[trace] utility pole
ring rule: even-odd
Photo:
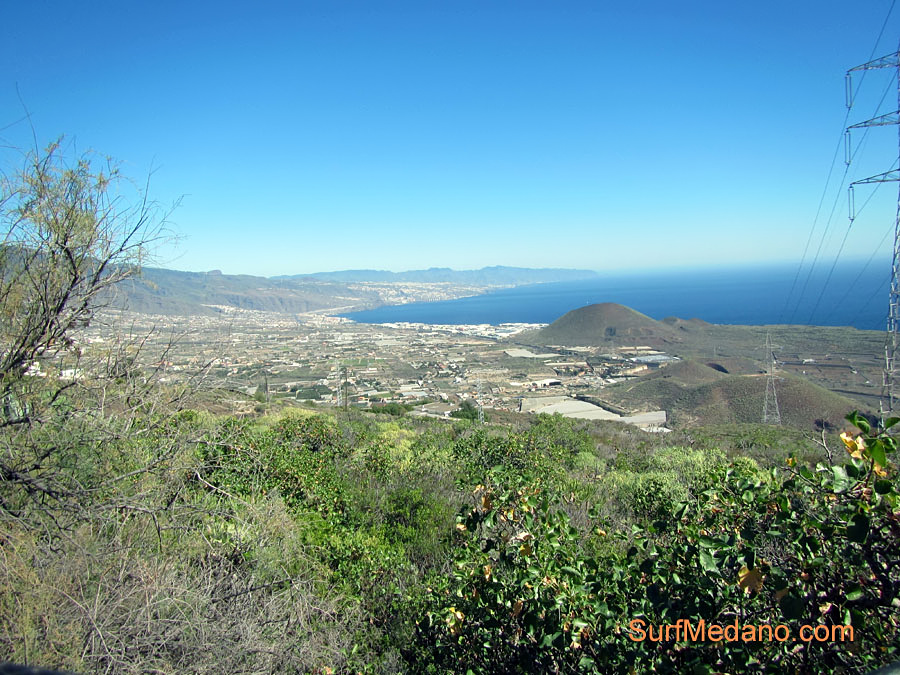
[[[897,210],[895,215],[891,281],[889,295],[889,307],[885,345],[885,355],[880,406],[882,422],[897,411],[897,398],[898,394],[896,361],[900,347],[900,338],[897,333],[900,328],[900,192],[898,192]],[[852,156],[850,138],[853,129],[894,125],[900,130],[900,52],[896,52],[848,70],[846,77],[847,108],[851,110],[853,103],[852,73],[856,72],[888,68],[897,68],[897,111],[878,116],[850,126],[846,130],[846,153],[845,162],[849,165]],[[900,181],[900,169],[895,169],[851,183],[848,189],[851,225],[855,219],[854,186],[859,185]],[[898,135],[898,160],[900,160],[900,135]]]
[[[768,364],[766,379],[766,390],[763,414],[763,424],[768,424],[781,425],[781,417],[777,397],[775,383],[775,356],[768,331],[765,346]]]

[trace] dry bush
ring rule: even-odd
[[[15,662],[97,673],[207,672],[262,673],[312,672],[343,668],[354,641],[365,628],[358,608],[315,581],[326,577],[305,556],[302,533],[276,494],[254,504],[211,490],[202,480],[195,444],[207,431],[201,418],[177,414],[199,383],[189,380],[176,387],[160,385],[159,376],[171,346],[126,333],[93,347],[76,343],[78,330],[95,319],[98,305],[110,298],[116,282],[136,272],[150,245],[164,231],[165,217],[139,193],[136,201],[125,200],[115,167],[85,155],[69,161],[59,143],[44,151],[22,153],[19,170],[0,172],[0,628],[0,653]]]
[[[187,504],[155,517],[121,511],[103,526],[86,524],[49,543],[40,534],[3,521],[0,538],[0,649],[14,661],[88,672],[145,673],[149,672],[270,673],[313,672],[343,668],[357,633],[365,628],[358,608],[312,581],[323,577],[303,555],[299,526],[289,518],[277,496],[260,505],[216,513],[206,504]]]

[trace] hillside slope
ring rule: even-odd
[[[707,375],[706,381],[699,381],[695,372],[699,363],[691,367],[693,377],[686,379],[663,375],[669,368],[660,369],[660,376],[649,376],[632,383],[625,383],[605,389],[603,393],[607,400],[630,409],[666,409],[677,425],[694,424],[750,423],[760,421],[765,401],[766,377],[757,375],[727,375],[701,365],[716,375]],[[813,429],[824,423],[840,427],[848,411],[864,408],[860,403],[798,377],[787,375],[779,378],[776,390],[783,424],[800,428]]]
[[[127,280],[118,285],[111,301],[114,306],[144,313],[175,315],[210,315],[218,312],[215,305],[270,312],[299,313],[340,306],[375,306],[382,303],[377,292],[350,288],[345,284],[320,281],[278,280],[246,275],[229,275],[218,272],[187,272],[156,268],[143,268],[139,277]]]

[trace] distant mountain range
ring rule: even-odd
[[[542,269],[499,266],[491,266],[475,270],[455,270],[448,268],[433,268],[400,272],[395,272],[376,270],[349,270],[299,275],[272,277],[276,279],[315,279],[338,282],[376,282],[389,283],[393,282],[432,283],[445,282],[476,285],[518,285],[590,279],[598,276],[598,272],[587,270],[550,268]]]
[[[272,279],[248,275],[229,275],[218,272],[186,272],[156,268],[143,268],[139,277],[128,279],[116,286],[112,305],[143,313],[174,315],[210,315],[221,313],[223,307],[286,313],[299,313],[335,307],[352,306],[374,307],[384,304],[376,291],[352,290],[347,285],[313,280]]]
[[[143,268],[139,276],[125,281],[116,287],[114,295],[106,299],[114,306],[144,313],[175,315],[213,315],[221,312],[223,307],[286,313],[297,313],[338,308],[349,311],[374,308],[395,302],[397,297],[417,298],[414,293],[391,294],[388,284],[430,283],[447,282],[469,287],[509,286],[590,278],[595,272],[582,270],[514,268],[497,266],[474,270],[457,271],[443,268],[396,273],[381,271],[359,270],[266,278],[257,276],[224,274],[218,271],[202,272],[187,272],[156,268]],[[363,282],[381,284],[383,288],[360,286]]]

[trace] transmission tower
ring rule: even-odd
[[[882,420],[891,415],[897,410],[897,383],[896,360],[900,346],[900,338],[897,333],[900,328],[900,192],[898,192],[898,201],[894,224],[894,239],[892,257],[892,270],[889,297],[889,305],[880,409]],[[897,68],[897,111],[872,118],[850,126],[846,131],[847,145],[846,163],[849,165],[851,157],[850,146],[850,135],[853,129],[882,126],[895,125],[900,129],[900,51],[899,51],[848,70],[846,77],[847,107],[852,109],[853,101],[852,76],[853,72],[890,68]],[[896,169],[850,183],[849,189],[850,219],[852,223],[856,216],[853,195],[854,186],[858,185],[900,181],[900,170]],[[900,158],[900,137],[898,137],[898,158]]]
[[[338,384],[336,394],[336,407],[340,408],[342,405],[342,388],[343,390],[341,375],[342,371],[339,365],[338,376]]]
[[[763,424],[771,424],[780,425],[781,421],[781,417],[777,397],[775,383],[775,358],[773,348],[771,344],[769,332],[767,332],[766,344],[765,348],[768,362],[766,380],[766,390],[763,414]]]
[[[348,384],[347,380],[348,374],[348,370],[346,366],[338,366],[339,373],[338,377],[337,398],[336,405],[337,407],[346,409],[349,405],[348,394]]]
[[[478,420],[479,424],[484,424],[484,414],[482,402],[482,380],[478,378],[477,383],[477,392],[478,414]]]

